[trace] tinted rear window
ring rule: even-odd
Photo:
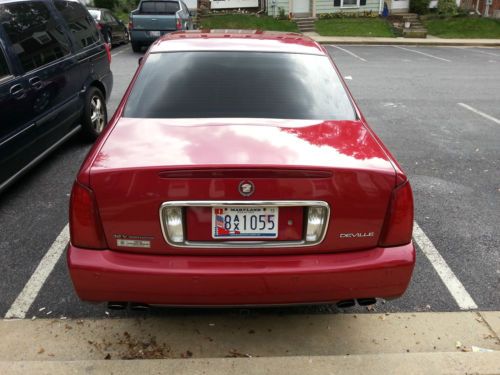
[[[76,46],[78,50],[85,48],[95,43],[99,40],[99,33],[95,25],[94,19],[89,15],[84,7],[80,3],[72,1],[55,1],[55,5],[68,25],[76,41]]]
[[[356,117],[352,106],[337,74],[326,56],[278,53],[240,52],[176,52],[152,54],[147,59],[130,94],[124,113],[125,117],[146,118],[202,118],[221,117],[352,120]]]
[[[179,2],[159,1],[148,1],[146,2],[142,2],[141,7],[141,13],[146,14],[175,14],[179,9]]]

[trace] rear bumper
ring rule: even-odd
[[[154,42],[159,37],[151,36],[150,36],[148,31],[140,30],[131,30],[130,33],[130,38],[131,42],[135,43],[146,44],[150,44]],[[176,30],[171,30],[169,31],[160,31],[160,34],[163,35],[170,33],[175,31]]]
[[[260,256],[178,256],[129,254],[106,250],[100,251],[80,249],[70,245],[67,254],[68,266],[77,293],[81,300],[100,302],[109,301],[138,302],[152,304],[175,305],[204,305],[208,306],[286,304],[332,302],[346,299],[376,297],[389,299],[398,297],[404,293],[409,283],[415,263],[415,247],[411,244],[390,248],[377,248],[361,251],[332,254]]]

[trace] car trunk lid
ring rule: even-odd
[[[95,193],[104,230],[109,247],[116,250],[146,253],[237,254],[304,253],[342,251],[376,246],[395,181],[395,172],[390,158],[361,121],[278,120],[274,119],[141,119],[121,118],[96,156],[92,167],[90,182]],[[256,246],[232,248],[179,248],[168,244],[162,231],[159,210],[163,203],[174,201],[229,201],[319,201],[327,203],[330,209],[330,220],[325,240],[314,246],[277,247],[267,248]],[[210,236],[211,208],[189,208],[185,218],[189,225],[187,236],[192,241],[214,241]],[[280,226],[292,221],[292,228],[284,229],[275,240],[295,240],[304,234],[304,207],[280,209]],[[250,197],[243,197],[238,188],[243,180],[251,180],[256,189]],[[124,246],[124,239],[144,241],[144,247]]]

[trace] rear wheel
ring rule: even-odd
[[[123,43],[125,44],[129,43],[129,33],[126,29],[124,33],[124,38]]]
[[[94,141],[101,133],[107,124],[107,112],[106,105],[103,93],[97,87],[91,86],[86,93],[84,111],[82,119],[82,131],[85,138],[90,141]]]
[[[110,49],[112,48],[112,39],[110,34],[108,33],[107,32],[104,38],[106,43],[108,44]]]
[[[132,46],[132,50],[137,53],[140,52],[141,52],[141,48],[142,48],[140,44],[136,42],[132,42],[131,44]]]

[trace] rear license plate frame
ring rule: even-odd
[[[260,240],[268,240],[276,239],[279,234],[278,225],[279,227],[279,206],[230,206],[226,206],[212,207],[212,239],[219,240],[245,239]]]

